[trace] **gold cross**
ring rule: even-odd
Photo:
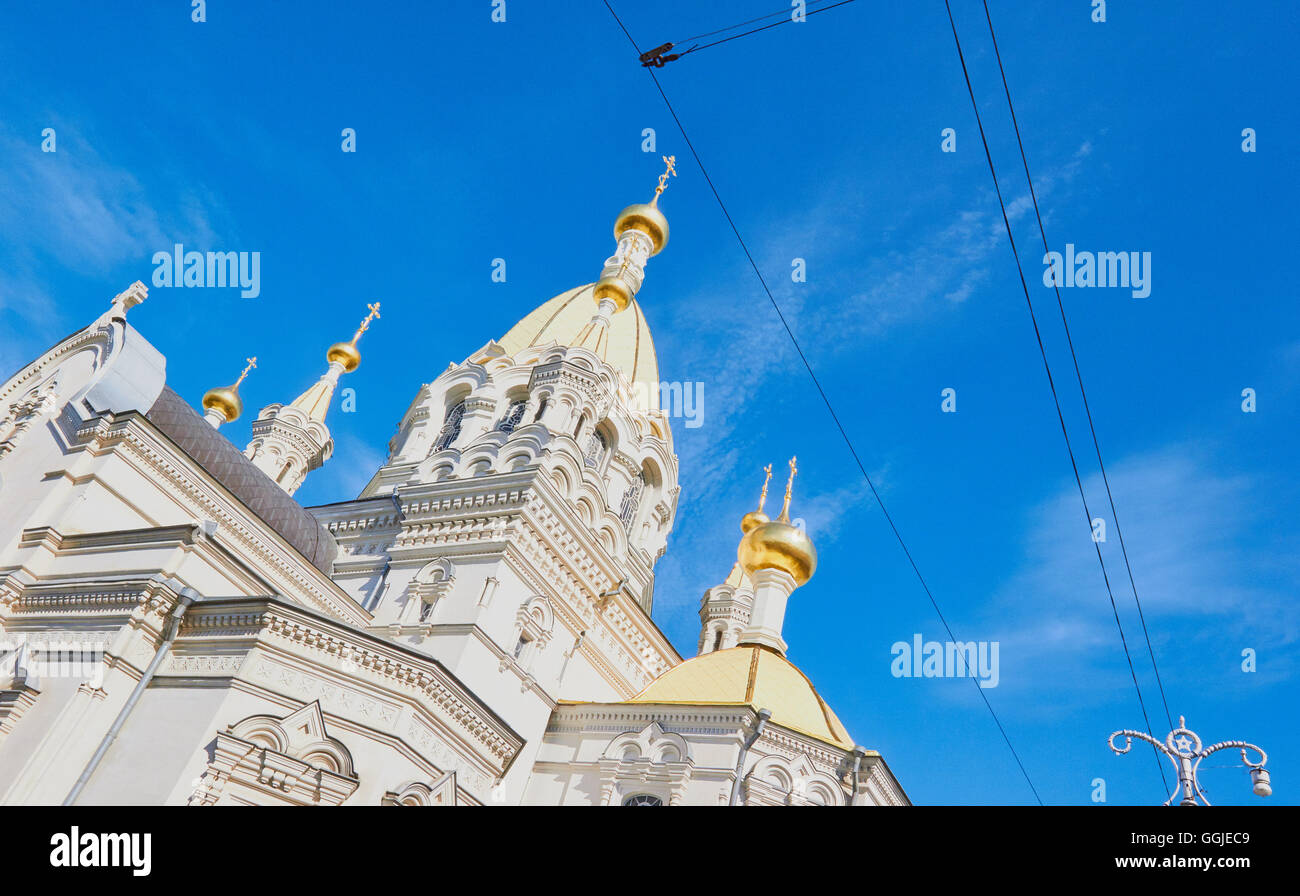
[[[253,370],[257,365],[257,359],[255,356],[246,359],[247,365],[242,372],[232,388],[237,388],[244,380],[252,368]]]
[[[675,156],[662,156],[667,168],[664,173],[659,176],[659,181],[655,191],[655,196],[651,204],[657,203],[658,198],[666,188],[669,177],[676,176],[675,163]]]
[[[772,473],[772,465],[768,464],[763,468],[766,475],[765,481],[761,492],[757,512],[762,513],[768,491],[768,487]]]
[[[363,321],[352,339],[352,344],[355,345],[364,332],[366,332],[372,320],[380,317],[380,302],[367,304],[370,313]]]
[[[785,493],[783,506],[779,520],[784,522],[788,522],[789,518],[788,514],[791,501],[793,481],[797,473],[796,457],[792,457],[789,462],[790,474]]]

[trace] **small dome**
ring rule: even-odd
[[[747,513],[742,517],[741,524],[741,531],[746,534],[759,526],[770,522],[770,518],[760,510]]]
[[[226,423],[232,422],[242,414],[242,401],[235,386],[228,386],[211,389],[203,396],[202,405],[205,410],[216,410],[223,416]]]
[[[605,298],[611,299],[614,303],[616,312],[624,310],[631,304],[633,297],[631,289],[625,281],[618,277],[604,277],[593,286],[593,298],[598,304]]]
[[[639,203],[626,207],[619,215],[615,222],[614,231],[615,237],[619,239],[626,230],[636,230],[645,234],[651,238],[653,246],[651,255],[658,254],[668,242],[669,226],[666,218],[655,204]]]
[[[817,552],[811,540],[802,529],[782,520],[764,522],[749,530],[740,543],[738,550],[738,561],[751,577],[759,569],[777,569],[785,572],[794,578],[797,586],[805,584],[814,574],[817,563]],[[749,514],[746,519],[752,521]]]
[[[358,367],[361,359],[359,351],[354,344],[347,342],[340,342],[331,346],[327,352],[327,360],[331,362],[339,362],[343,367],[345,372],[351,372]]]
[[[855,746],[847,731],[804,674],[779,653],[760,646],[744,645],[715,651],[688,660],[667,671],[627,703],[636,704],[747,705],[757,710],[766,709],[772,713],[772,722],[848,750]]]

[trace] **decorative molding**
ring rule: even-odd
[[[284,718],[262,715],[251,716],[217,734],[214,755],[189,800],[190,805],[215,805],[228,790],[282,804],[336,806],[342,804],[359,786],[350,752],[343,743],[328,734],[319,703],[313,702]]]
[[[453,806],[457,804],[457,796],[454,771],[449,771],[440,778],[431,782],[411,782],[393,791],[387,791],[381,799],[381,806]]]
[[[223,487],[207,485],[215,480],[169,444],[135,411],[111,420],[106,415],[94,418],[68,435],[70,441],[95,455],[119,448],[124,459],[145,468],[147,476],[168,487],[171,497],[179,502],[191,518],[216,521],[221,538],[228,543],[231,553],[243,558],[265,578],[272,587],[305,604],[353,624],[365,625],[370,616],[331,580],[310,563],[263,522],[245,511],[240,504],[225,498]]]
[[[419,704],[439,723],[464,741],[474,755],[490,756],[492,772],[503,774],[524,742],[437,662],[375,636],[325,619],[313,619],[303,611],[268,598],[258,598],[256,610],[239,604],[254,600],[210,601],[197,605],[186,615],[176,652],[183,653],[192,646],[191,637],[223,639],[238,631],[292,645],[305,660],[315,655],[328,658],[354,680],[392,689],[394,697],[403,692],[419,697]],[[250,677],[283,689],[302,700],[337,700],[375,722],[390,727],[397,722],[400,706],[393,698],[383,700],[342,684],[338,676],[323,665],[315,675],[264,656],[251,666]]]

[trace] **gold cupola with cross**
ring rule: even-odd
[[[586,348],[619,370],[647,401],[646,411],[660,410],[658,364],[651,332],[636,296],[643,285],[647,260],[664,248],[668,239],[668,222],[659,206],[659,199],[676,173],[675,156],[663,156],[664,168],[650,202],[628,205],[617,217],[613,231],[617,241],[616,252],[605,261],[597,282],[572,289],[549,300],[524,317],[498,341],[512,357],[527,348],[555,343]],[[597,304],[593,315],[590,302]]]
[[[242,414],[243,404],[238,390],[250,371],[257,367],[257,357],[249,357],[244,369],[234,383],[228,386],[211,389],[203,396],[202,405],[205,410],[204,419],[215,428],[219,428],[222,424],[233,422]]]
[[[763,510],[772,473],[771,464],[763,468],[766,476],[757,509],[742,517],[738,563],[725,582],[705,597],[726,605],[728,629],[735,616],[748,616],[748,622],[738,634],[711,640],[702,635],[700,654],[667,671],[630,700],[628,704],[735,707],[744,706],[769,712],[771,722],[846,751],[855,749],[851,736],[806,675],[786,658],[787,647],[781,635],[786,602],[795,589],[812,578],[817,562],[816,550],[804,530],[792,522],[789,515],[794,479],[798,471],[793,457],[783,503],[778,519],[772,521]]]
[[[777,520],[769,520],[762,511],[767,488],[765,483],[758,510],[744,516],[741,526],[744,534],[738,549],[738,562],[752,579],[760,570],[778,570],[790,576],[797,587],[803,585],[812,577],[817,565],[817,554],[814,544],[802,528],[791,523],[789,513],[794,479],[797,474],[796,458],[789,460],[790,474],[781,511]],[[765,468],[769,479],[772,471],[770,467]]]
[[[325,421],[340,376],[356,369],[362,360],[357,344],[372,322],[380,316],[380,304],[375,302],[367,305],[368,313],[349,342],[337,342],[326,351],[327,369],[320,379],[288,405],[273,404],[263,409],[252,425],[253,438],[243,453],[260,469],[287,492],[293,494],[309,472],[320,467],[332,454],[333,442]]]

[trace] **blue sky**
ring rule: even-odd
[[[172,247],[261,252],[261,296],[216,289],[154,289],[132,320],[168,357],[168,381],[191,401],[235,376],[249,353],[261,362],[242,390],[249,413],[226,431],[242,446],[255,408],[294,397],[322,372],[324,347],[352,333],[367,301],[382,300],[383,317],[364,338],[355,414],[331,413],[337,453],[298,493],[305,504],[350,498],[370,476],[414,391],[549,297],[597,277],[619,208],[647,198],[667,152],[680,169],[662,203],[673,230],[641,293],[665,380],[703,382],[704,425],[675,428],[683,494],[669,552],[658,567],[655,619],[686,656],[695,652],[699,596],[731,569],[741,516],[754,502],[763,464],[800,456],[794,511],[805,519],[822,555],[818,575],[792,598],[785,629],[791,652],[862,744],[880,750],[916,803],[1027,803],[1033,798],[969,680],[893,678],[891,644],[945,636],[648,77],[599,0],[546,4],[509,0],[503,25],[478,1],[453,4],[208,3],[207,23],[191,23],[188,3],[10,4],[0,14],[0,365],[6,374],[94,316],[131,280],[151,281],[153,253]],[[662,81],[958,637],[1000,643],[1000,684],[986,691],[1046,803],[1087,803],[1100,776],[1110,803],[1159,803],[1164,796],[1150,752],[1116,758],[1104,745],[1111,729],[1143,726],[997,207],[942,2],[860,2],[686,57],[661,70]],[[1296,7],[1282,3],[1111,3],[1105,24],[1090,22],[1088,2],[992,2],[994,18],[1052,248],[1152,252],[1152,295],[1139,300],[1123,288],[1062,290],[1170,707],[1209,741],[1244,738],[1269,748],[1277,802],[1295,803],[1300,560],[1295,467],[1300,336],[1295,294]],[[1110,519],[1058,318],[980,3],[952,2],[1093,513]],[[643,48],[771,12],[779,2],[624,3],[614,4]],[[1113,527],[1103,550],[1154,727],[1167,730]],[[1242,770],[1203,771],[1213,802],[1255,803]],[[340,152],[342,128],[357,129],[357,153]],[[791,282],[791,259],[807,259],[807,283]],[[957,390],[957,413],[940,412],[942,389]],[[40,152],[41,131],[56,129],[57,153]],[[1244,127],[1257,130],[1258,152],[1240,151]],[[957,152],[940,152],[942,129],[956,129]],[[490,281],[494,257],[507,259],[507,282]],[[1257,413],[1242,413],[1242,389],[1256,389]],[[645,127],[657,129],[657,153],[641,151]],[[1244,649],[1257,651],[1258,671],[1241,671]]]

